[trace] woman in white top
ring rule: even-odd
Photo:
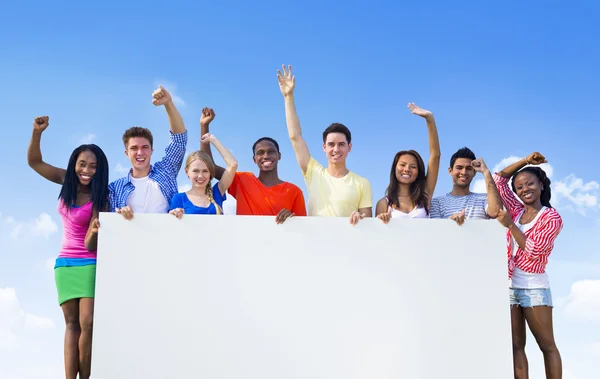
[[[429,209],[431,200],[437,181],[441,154],[439,140],[435,120],[432,112],[422,109],[413,103],[409,103],[408,107],[413,114],[423,117],[427,123],[429,137],[430,155],[426,173],[423,160],[419,154],[413,150],[399,151],[394,157],[390,172],[390,183],[386,190],[386,195],[377,202],[376,209],[377,218],[381,219],[384,223],[388,223],[391,218],[429,218]]]

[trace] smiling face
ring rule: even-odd
[[[281,158],[281,155],[277,149],[277,146],[273,142],[266,140],[262,140],[256,144],[254,151],[253,162],[258,166],[259,170],[265,172],[269,172],[277,169],[278,162]]]
[[[417,178],[419,173],[418,167],[418,163],[416,158],[410,154],[404,154],[400,156],[396,165],[395,176],[396,174],[396,180],[401,184],[405,184],[409,185],[413,183]]]
[[[204,193],[206,186],[210,183],[211,177],[210,171],[206,163],[201,159],[194,159],[186,168],[186,174],[190,180],[193,187],[199,190]]]
[[[324,151],[329,162],[333,164],[344,163],[346,160],[348,154],[351,150],[352,144],[348,143],[345,134],[341,133],[334,133],[336,132],[327,134],[326,140],[323,146]]]
[[[452,179],[454,185],[460,187],[469,187],[476,173],[471,165],[472,159],[466,158],[457,158],[455,162],[454,161],[454,166],[448,169]]]
[[[522,172],[517,175],[513,180],[514,187],[516,195],[519,197],[524,204],[531,205],[539,201],[541,196],[542,190],[543,188],[541,183],[537,177],[533,174],[528,172]]]
[[[147,138],[141,137],[133,137],[128,140],[126,151],[125,152],[129,159],[134,170],[139,171],[144,171],[149,169],[152,154],[153,150],[150,142]]]
[[[80,153],[77,159],[75,167],[75,172],[77,176],[79,183],[86,186],[90,184],[96,172],[97,166],[97,160],[96,155],[91,151],[87,150]]]

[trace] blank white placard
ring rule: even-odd
[[[119,214],[102,213],[98,255],[92,366],[92,379],[142,378],[147,379],[195,378],[213,379],[505,379],[513,376],[507,275],[505,233],[497,221],[468,221],[460,227],[450,220],[392,220],[387,226],[377,219],[364,219],[354,228],[346,218],[297,217],[277,226],[273,217],[185,215],[182,221],[165,214],[136,214],[134,220],[126,221]]]

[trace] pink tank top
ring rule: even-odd
[[[67,208],[61,200],[59,200],[58,211],[61,217],[63,224],[63,230],[62,247],[58,258],[91,258],[95,259],[97,256],[96,251],[88,251],[85,247],[85,237],[87,233],[93,212],[93,203],[90,201],[80,207],[75,207]]]

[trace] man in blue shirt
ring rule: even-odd
[[[110,210],[123,215],[128,220],[132,219],[134,213],[167,213],[171,199],[178,191],[177,176],[182,165],[186,149],[187,139],[187,132],[182,117],[173,103],[172,97],[167,90],[160,86],[153,94],[153,105],[158,106],[164,106],[167,112],[170,124],[170,142],[166,148],[164,157],[152,166],[151,159],[153,151],[153,136],[149,129],[138,127],[133,127],[125,131],[123,138],[125,153],[128,157],[132,166],[127,176],[116,180],[109,185]]]

